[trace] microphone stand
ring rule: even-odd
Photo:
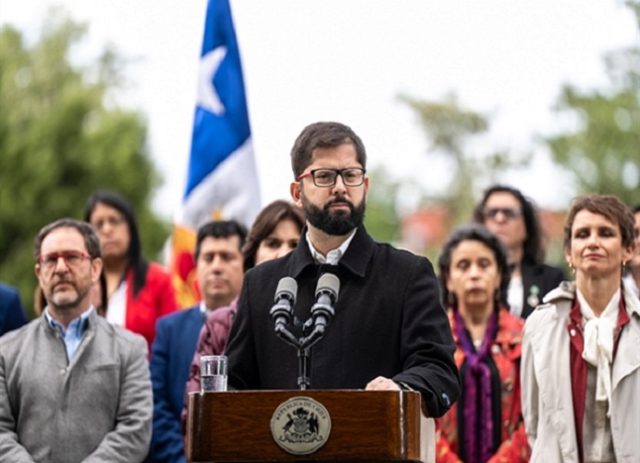
[[[302,326],[302,337],[296,338],[286,326],[291,320],[292,314],[291,310],[292,302],[281,299],[279,295],[287,295],[286,290],[293,294],[294,300],[297,287],[294,280],[288,277],[280,280],[276,294],[276,305],[270,310],[271,316],[276,320],[275,334],[284,341],[297,349],[298,365],[298,373],[297,384],[300,390],[307,390],[311,385],[310,371],[311,357],[311,347],[324,337],[328,323],[332,320],[335,313],[333,305],[338,295],[340,283],[335,275],[328,273],[320,277],[316,291],[317,302],[311,307],[311,317]]]
[[[297,384],[300,390],[305,390],[309,388],[311,384],[311,380],[309,372],[310,370],[310,363],[311,359],[310,352],[310,348],[306,348],[298,347],[298,373]]]
[[[311,347],[323,337],[324,333],[324,327],[316,326],[310,335],[305,337],[297,338],[285,327],[281,326],[276,331],[276,335],[288,344],[297,349],[298,365],[298,373],[297,384],[300,390],[305,390],[311,387],[310,369],[311,359]]]
[[[310,379],[311,347],[321,339],[325,333],[325,325],[316,325],[313,330],[309,335],[298,340],[298,376],[297,383],[301,390],[305,390],[310,387]]]

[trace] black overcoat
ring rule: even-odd
[[[564,272],[559,268],[544,264],[531,264],[523,262],[521,267],[521,271],[523,287],[523,306],[521,318],[526,319],[538,305],[542,304],[542,300],[546,294],[557,287],[565,278]]]
[[[283,258],[261,264],[246,274],[227,348],[229,360],[229,386],[238,389],[296,389],[298,376],[297,351],[274,334],[274,324],[269,315],[278,281],[285,276],[294,277],[299,285],[291,330],[297,337],[303,335],[301,326],[309,317],[310,309],[314,302],[317,280],[322,273],[329,271],[336,274],[342,282],[334,316],[325,336],[312,348],[310,373],[312,389],[343,388],[364,388],[369,381],[381,374],[420,392],[430,416],[441,416],[458,397],[460,389],[458,373],[453,360],[454,344],[445,312],[441,305],[438,285],[431,263],[425,258],[375,242],[361,226],[337,266],[315,264],[304,235],[295,250]]]

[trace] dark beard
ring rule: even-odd
[[[336,236],[342,236],[347,234],[362,224],[365,216],[365,199],[356,207],[350,202],[343,198],[336,198],[328,203],[321,209],[307,201],[306,198],[302,197],[303,208],[305,213],[306,218],[310,224],[328,234]],[[342,211],[336,212],[330,212],[329,207],[336,202],[342,202],[348,205],[350,212],[346,213]]]

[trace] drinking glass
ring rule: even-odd
[[[226,391],[227,389],[227,374],[228,360],[226,356],[222,355],[203,355],[201,359],[200,367],[201,371],[201,392]]]

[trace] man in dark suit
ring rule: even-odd
[[[0,283],[0,336],[7,332],[19,328],[28,322],[24,312],[17,290],[7,285]]]
[[[323,339],[313,346],[310,372],[311,388],[364,388],[370,390],[389,390],[412,389],[421,392],[427,413],[433,417],[441,416],[459,396],[458,372],[453,361],[454,344],[445,313],[441,305],[438,284],[428,259],[373,241],[362,224],[369,181],[366,175],[366,153],[360,138],[347,126],[337,123],[316,123],[305,128],[296,141],[291,154],[294,177],[290,190],[295,203],[304,209],[306,216],[305,232],[296,249],[285,257],[262,264],[247,272],[227,348],[229,360],[229,386],[240,389],[295,389],[298,374],[296,350],[275,335],[269,312],[279,280],[287,275],[296,279],[298,288],[291,329],[295,338],[302,335],[302,324],[309,318],[319,275],[328,272],[340,278],[341,285],[333,319]]]
[[[203,299],[202,303],[197,306],[168,315],[158,320],[156,328],[156,336],[152,346],[152,353],[150,366],[154,397],[153,431],[149,457],[151,462],[185,462],[181,416],[189,370],[196,348],[197,340],[207,312],[229,305],[238,295],[242,284],[243,272],[243,257],[241,252],[246,236],[246,231],[243,226],[234,221],[218,221],[205,224],[198,231],[195,253],[197,279]]]

